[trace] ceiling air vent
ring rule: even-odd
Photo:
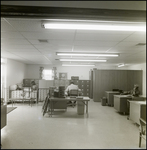
[[[143,46],[147,44],[145,43],[140,43],[136,44],[136,46]]]
[[[39,42],[42,43],[48,43],[48,40],[44,39],[39,39]]]

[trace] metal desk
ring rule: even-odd
[[[127,101],[127,105],[129,116],[127,117],[128,121],[130,118],[130,102],[133,101],[145,101],[145,97],[141,97],[143,96],[139,97],[132,97],[132,99],[128,99]]]
[[[114,95],[120,95],[120,92],[118,91],[105,91],[107,99],[108,106],[109,104],[112,108],[114,105]]]
[[[114,109],[115,109],[119,112],[126,114],[128,113],[128,109],[127,102],[128,99],[132,99],[131,95],[114,95]]]
[[[90,98],[88,97],[83,97],[83,99],[72,98],[68,97],[64,98],[57,98],[53,97],[48,99],[50,99],[49,107],[50,107],[49,111],[50,109],[49,113],[50,111],[49,116],[52,117],[54,111],[53,107],[53,103],[57,102],[58,101],[62,102],[60,101],[66,101],[66,102],[70,101],[74,101],[79,102],[77,101],[83,102],[86,107],[86,113],[88,118],[88,101],[90,101]]]
[[[139,126],[140,124],[139,118],[144,118],[142,119],[146,120],[146,101],[130,101],[130,120],[134,121],[133,122],[138,124]],[[141,115],[142,113],[142,117]]]

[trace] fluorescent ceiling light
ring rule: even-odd
[[[74,65],[66,64],[62,64],[62,66],[96,66],[94,65],[87,65],[89,64],[85,65],[81,65],[83,64],[79,65]]]
[[[126,65],[123,64],[119,64],[118,67],[122,67]]]
[[[94,23],[88,23],[90,22],[83,23],[79,23],[73,22],[75,23],[59,21],[57,22],[52,22],[43,24],[44,28],[49,29],[67,29],[82,30],[103,30],[118,31],[145,31],[146,33],[146,25],[141,26],[133,25],[132,26],[130,25],[131,26],[127,25],[105,25],[107,24],[103,25],[101,23],[101,25]]]
[[[116,54],[96,54],[92,53],[94,54],[82,53],[84,54],[80,53],[57,53],[57,55],[64,56],[94,56],[95,57],[100,56],[113,57],[117,57],[120,55]]]
[[[80,59],[58,59],[61,61],[82,61],[95,62],[106,62],[106,60],[97,60],[91,59],[93,60]]]

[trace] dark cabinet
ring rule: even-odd
[[[92,98],[93,98],[93,71],[92,68],[89,72],[89,77],[90,83],[89,87],[90,85],[90,93],[89,97]]]
[[[77,79],[72,81],[74,81],[74,84],[78,85],[79,89],[81,89],[82,93],[82,96],[88,96],[89,98],[90,94],[90,80],[79,80]],[[70,79],[70,81],[71,81],[71,80]]]
[[[1,105],[1,129],[6,126],[7,120],[7,105]]]

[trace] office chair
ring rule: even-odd
[[[139,147],[141,147],[141,143],[142,137],[145,141],[146,139],[146,121],[144,119],[140,118],[139,117],[140,123],[140,127],[139,131],[140,129],[139,136]]]
[[[78,89],[73,89],[69,91],[69,95],[71,99],[73,96],[73,98],[77,97],[79,93],[78,94]],[[76,101],[72,101],[74,102],[70,101],[73,103],[69,104],[74,107],[76,105]]]
[[[69,91],[69,96],[72,97],[77,97],[78,95],[78,89],[73,89]]]

